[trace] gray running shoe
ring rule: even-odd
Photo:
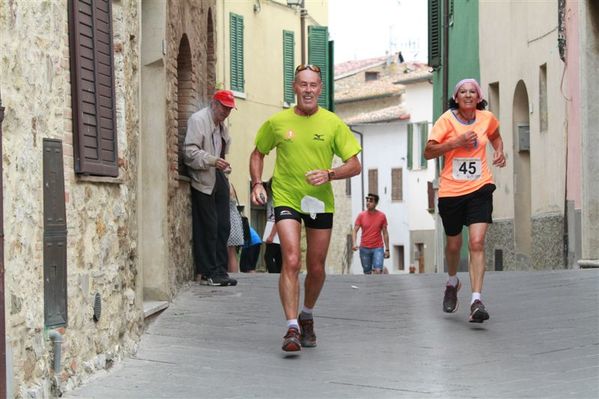
[[[458,279],[458,283],[455,287],[448,284],[446,286],[443,302],[443,311],[447,313],[453,313],[457,311],[458,307],[458,299],[457,294],[461,287],[461,283]]]
[[[317,345],[316,340],[316,336],[314,332],[314,320],[310,319],[302,318],[301,313],[298,320],[301,330],[301,347],[316,347]]]
[[[484,321],[489,319],[489,315],[483,303],[479,300],[475,300],[471,306],[471,310],[470,317],[469,321],[475,323],[481,323]]]

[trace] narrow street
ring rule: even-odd
[[[194,283],[178,295],[173,304],[151,323],[134,358],[124,360],[112,370],[62,397],[73,398],[385,398],[599,398],[599,270],[571,270],[551,272],[487,272],[483,297],[492,318],[483,324],[468,323],[470,288],[467,274],[461,274],[460,308],[454,315],[441,312],[444,274],[359,276],[329,276],[315,312],[315,326],[319,347],[304,349],[299,356],[286,357],[280,349],[285,324],[278,298],[278,276],[265,274],[239,275],[238,287],[206,287]]]

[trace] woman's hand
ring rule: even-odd
[[[493,165],[499,167],[503,167],[506,165],[506,161],[505,156],[502,150],[500,150],[494,152],[493,161]]]
[[[476,148],[478,144],[478,137],[476,132],[471,130],[462,134],[457,137],[457,141],[458,147]]]

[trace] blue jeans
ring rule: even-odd
[[[365,274],[370,274],[374,270],[383,271],[384,255],[384,247],[372,248],[360,247],[359,250],[360,258],[364,273]]]

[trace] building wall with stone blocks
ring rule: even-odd
[[[214,60],[207,56],[207,14],[214,1],[191,0],[167,1],[112,0],[112,32],[119,176],[115,178],[82,176],[75,173],[68,14],[68,0],[36,1],[0,1],[0,91],[5,113],[2,129],[4,186],[5,292],[8,384],[13,398],[48,398],[72,389],[97,372],[108,368],[135,350],[144,328],[143,303],[145,291],[140,243],[144,218],[151,214],[168,232],[161,237],[169,251],[159,266],[163,271],[168,300],[192,275],[189,183],[177,171],[177,133],[180,116],[178,90],[178,55],[181,38],[186,35],[191,51],[191,89],[188,93],[200,108],[214,86],[215,73],[209,69]],[[67,323],[58,330],[63,336],[60,370],[53,370],[54,352],[44,314],[44,262],[43,139],[60,140],[62,145],[64,176],[64,191],[67,231],[66,260],[66,283]],[[164,125],[156,127],[164,143],[164,155],[144,150],[143,114],[163,111],[142,107],[142,10],[147,5],[164,9],[161,25],[165,26],[164,50],[158,50],[165,73],[156,83],[167,88],[156,102],[166,104]],[[163,212],[140,211],[145,192],[141,172],[142,158],[148,158],[165,171],[165,177],[153,176],[158,188],[164,186]],[[94,321],[94,306],[96,294],[101,298],[101,316]]]

